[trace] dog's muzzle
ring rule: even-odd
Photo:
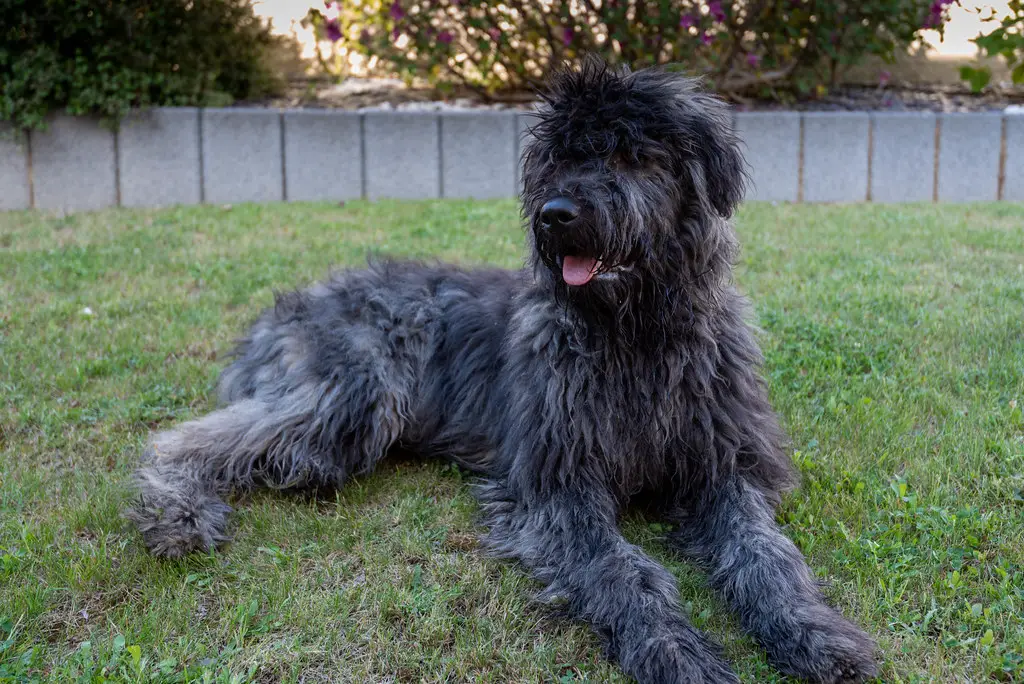
[[[539,238],[546,244],[548,252],[559,269],[565,283],[571,286],[582,286],[590,282],[598,273],[601,266],[601,261],[591,248],[585,247],[583,209],[577,201],[564,195],[559,195],[547,201],[541,208],[536,218],[535,223]]]

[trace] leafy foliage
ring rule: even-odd
[[[520,89],[543,79],[552,67],[583,52],[597,52],[610,62],[638,66],[672,63],[706,76],[720,91],[761,95],[822,91],[837,81],[844,70],[871,54],[891,59],[897,50],[917,38],[921,28],[942,28],[950,0],[875,0],[868,2],[821,0],[553,0],[544,3],[498,0],[365,0],[358,4],[327,1],[323,11],[313,8],[306,18],[327,38],[409,80],[421,78],[441,87],[460,85],[487,92]]]
[[[275,80],[263,64],[264,52],[274,42],[268,28],[253,12],[250,0],[29,0],[4,0],[0,5],[0,118],[20,127],[40,126],[48,113],[63,110],[71,114],[97,114],[114,118],[134,106],[211,104],[246,97],[272,88]]]
[[[983,54],[989,57],[1002,57],[1010,68],[1012,82],[1016,85],[1024,85],[1024,0],[1012,0],[1008,3],[1010,12],[989,33],[980,35],[971,41],[978,46]],[[982,90],[990,83],[992,75],[989,66],[961,66],[960,74],[962,79],[968,82],[975,93]],[[990,15],[985,21],[996,21],[995,17]]]

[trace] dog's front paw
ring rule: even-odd
[[[797,609],[792,616],[795,633],[783,634],[772,644],[766,644],[769,655],[781,671],[810,681],[825,684],[852,684],[868,681],[878,676],[877,644],[867,634],[844,618],[837,612],[823,605],[816,605],[808,608]]]
[[[735,673],[721,655],[721,648],[692,627],[681,626],[671,632],[651,637],[643,642],[631,653],[620,653],[624,668],[642,684],[732,684],[740,681]]]

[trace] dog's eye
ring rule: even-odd
[[[628,166],[625,159],[620,155],[614,155],[608,160],[607,165],[610,170],[620,172],[627,170]]]

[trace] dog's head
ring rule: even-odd
[[[697,81],[663,69],[632,71],[611,69],[597,59],[587,58],[578,67],[562,70],[550,82],[523,152],[523,211],[532,231],[535,263],[539,272],[574,299],[621,302],[648,289],[652,282],[662,289],[691,284],[712,269],[728,270],[734,241],[727,220],[744,194],[745,165],[731,127],[731,116],[724,102],[700,90]]]

